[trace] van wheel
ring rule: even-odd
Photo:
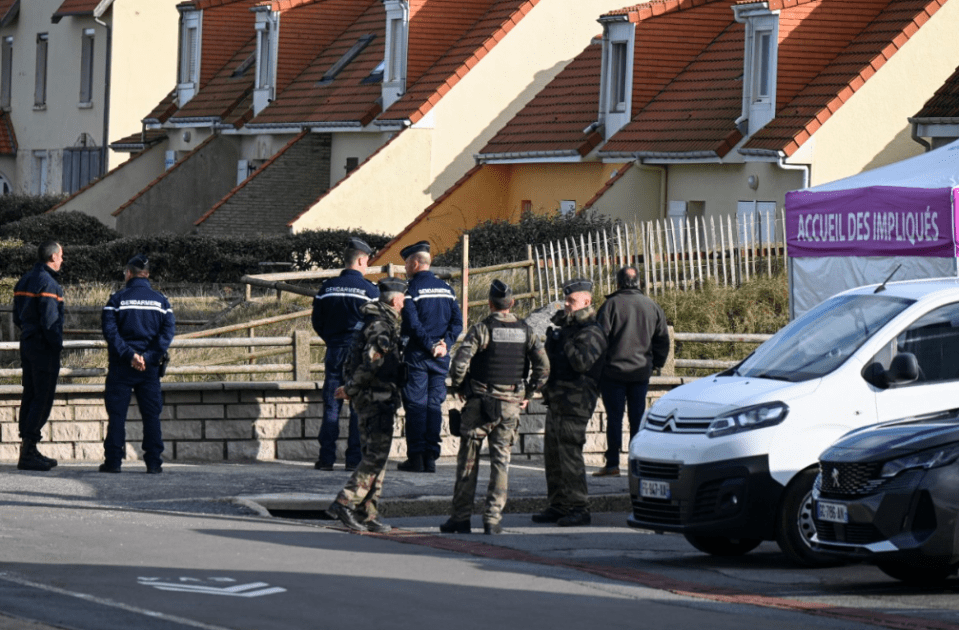
[[[878,568],[888,576],[908,584],[920,586],[937,584],[945,580],[957,570],[956,565],[927,565],[922,567],[909,565],[898,562],[883,562],[876,564]]]
[[[741,556],[756,548],[763,541],[760,539],[753,539],[749,538],[739,539],[716,536],[700,536],[688,534],[684,534],[685,538],[693,547],[702,552],[715,556],[728,557]]]
[[[816,551],[812,548],[811,539],[815,531],[813,512],[812,488],[818,473],[815,469],[808,469],[798,474],[788,486],[784,492],[777,519],[776,538],[780,548],[790,561],[798,565],[808,567],[817,567],[836,566],[842,563],[838,558]]]

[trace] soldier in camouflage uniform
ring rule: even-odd
[[[596,313],[592,305],[592,281],[574,278],[564,285],[565,302],[564,309],[552,318],[554,325],[547,330],[546,349],[550,363],[550,376],[544,391],[544,400],[549,408],[546,420],[544,452],[549,505],[543,512],[533,515],[532,520],[537,523],[555,523],[560,526],[588,525],[591,521],[588,505],[588,495],[583,450],[587,425],[594,411],[599,394],[599,379],[603,368],[607,339],[596,319]]]
[[[364,325],[354,339],[344,369],[344,385],[336,390],[335,396],[340,399],[348,399],[357,413],[362,447],[362,460],[327,512],[352,530],[388,533],[392,528],[378,519],[377,504],[381,491],[393,435],[395,414],[401,402],[401,390],[405,376],[400,339],[401,313],[405,297],[406,282],[395,278],[387,278],[379,282],[380,299],[363,307]]]
[[[549,373],[549,365],[543,344],[528,325],[509,312],[513,302],[511,288],[496,279],[491,285],[489,294],[490,316],[471,327],[452,360],[451,369],[452,387],[466,402],[462,414],[456,476],[452,505],[452,516],[439,527],[443,533],[468,533],[472,530],[470,521],[477,482],[479,456],[484,439],[488,437],[491,470],[483,517],[485,534],[498,534],[502,532],[501,517],[507,496],[509,462],[518,427],[520,411],[527,405],[529,396],[544,386]]]

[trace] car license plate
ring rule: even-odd
[[[645,480],[640,480],[640,493],[642,497],[646,498],[665,499],[669,499],[671,495],[669,482]]]
[[[818,501],[817,504],[817,515],[820,520],[829,522],[845,524],[849,522],[847,507],[842,504]]]

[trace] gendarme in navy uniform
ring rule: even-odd
[[[152,289],[149,279],[149,262],[145,255],[136,255],[128,262],[124,271],[126,286],[112,295],[102,312],[102,331],[108,345],[109,366],[105,389],[105,402],[109,420],[106,438],[104,442],[105,463],[100,466],[100,472],[118,473],[126,453],[125,426],[132,391],[136,395],[143,426],[142,446],[148,473],[161,473],[163,445],[160,420],[163,404],[160,382],[160,367],[175,334],[175,318],[170,303],[164,295]]]
[[[364,319],[362,309],[379,298],[379,290],[374,284],[364,278],[372,250],[366,242],[357,238],[351,238],[343,255],[345,267],[338,277],[332,278],[324,282],[314,299],[312,317],[313,328],[326,344],[325,368],[323,392],[324,406],[323,420],[318,437],[320,452],[314,468],[327,471],[333,470],[336,458],[336,443],[339,436],[339,418],[343,401],[335,398],[335,390],[344,383],[343,367],[348,355],[354,335],[362,327]],[[354,470],[362,458],[357,412],[350,407],[349,433],[345,457],[346,470]]]
[[[440,456],[440,430],[442,423],[442,406],[447,394],[445,382],[450,362],[449,351],[462,331],[463,324],[462,315],[453,289],[430,271],[430,244],[425,240],[402,249],[408,281],[407,296],[403,311],[403,335],[408,338],[405,351],[405,358],[409,372],[403,395],[406,419],[407,460],[399,465],[400,470],[415,472],[435,472],[435,460]]]

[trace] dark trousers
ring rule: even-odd
[[[323,418],[318,437],[320,446],[319,461],[322,465],[334,465],[336,458],[336,443],[340,433],[339,422],[343,401],[335,399],[334,394],[337,388],[343,384],[342,369],[350,351],[350,346],[328,346],[326,351],[323,393],[324,407]],[[358,425],[358,417],[356,411],[350,406],[349,430],[345,461],[347,467],[355,467],[362,458]]]
[[[406,416],[405,426],[408,455],[422,454],[437,458],[440,454],[440,431],[442,423],[442,403],[446,400],[447,392],[445,381],[447,373],[409,365],[408,382],[403,390],[403,399]]]
[[[144,461],[149,466],[155,466],[162,463],[161,455],[164,449],[161,431],[160,416],[163,406],[163,399],[157,366],[148,366],[144,372],[140,372],[128,366],[111,364],[106,378],[105,395],[105,404],[109,419],[104,449],[106,463],[118,466],[126,453],[125,445],[126,441],[125,424],[132,393],[136,395],[137,403],[142,420],[143,430],[142,448],[144,453]]]
[[[622,448],[623,420],[624,412],[628,406],[629,435],[631,440],[638,431],[640,422],[645,411],[648,381],[634,382],[627,382],[617,381],[606,378],[601,380],[600,386],[602,399],[605,407],[607,424],[606,428],[607,448],[605,455],[606,467],[618,467]]]
[[[36,444],[41,440],[41,430],[48,420],[54,400],[60,364],[60,352],[51,350],[46,344],[33,344],[21,342],[20,351],[22,370],[22,384],[23,388],[19,416],[19,434],[23,443]]]

